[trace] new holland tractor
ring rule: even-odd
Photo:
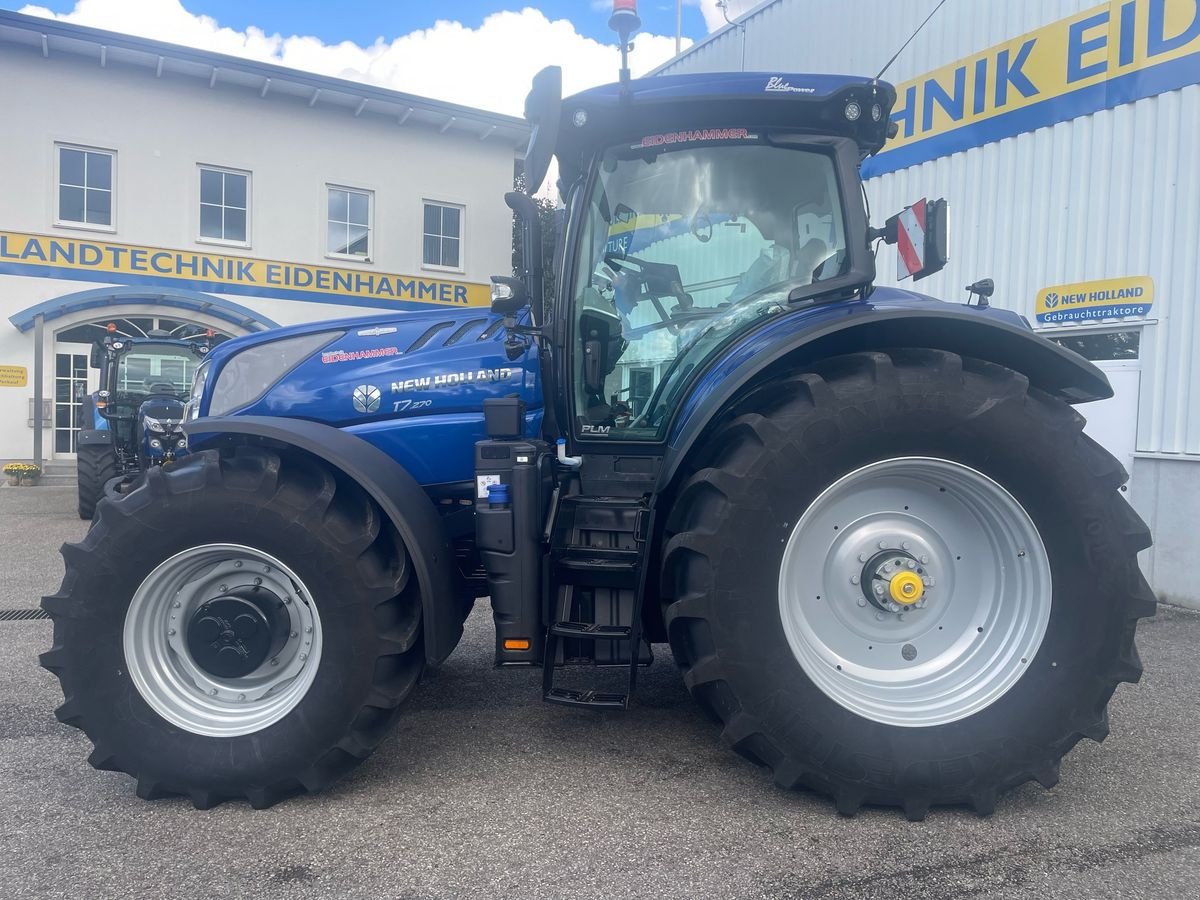
[[[173,467],[152,467],[134,491],[102,500],[86,538],[64,546],[65,581],[42,605],[54,620],[54,645],[40,659],[62,682],[58,718],[87,732],[93,766],[134,775],[141,798],[184,794],[199,809],[236,797],[258,808],[331,784],[379,747],[423,673],[453,652],[475,598],[491,597],[497,667],[540,667],[545,701],[603,712],[625,708],[653,643],[667,642],[686,686],[736,752],[770,770],[778,786],[823,792],[847,815],[865,804],[894,805],[916,820],[934,804],[967,804],[986,815],[1002,792],[1030,780],[1053,786],[1061,759],[1081,738],[1104,739],[1116,685],[1140,678],[1134,628],[1156,605],[1136,559],[1151,537],[1118,491],[1127,476],[1118,462],[1084,434],[1076,405],[1112,394],[1104,375],[1081,357],[1037,335],[1014,313],[874,285],[874,243],[899,227],[870,228],[858,164],[885,144],[894,88],[876,79],[761,72],[630,79],[561,99],[558,69],[538,75],[528,101],[527,190],[538,190],[555,155],[566,212],[554,263],[554,296],[544,296],[537,213],[528,195],[508,195],[525,235],[521,277],[495,277],[492,312],[449,308],[307,324],[231,340],[213,349],[195,375],[187,414],[191,456]],[[925,249],[924,274],[944,264],[936,239]],[[945,225],[934,204],[924,220],[927,236]]]
[[[196,369],[210,349],[209,336],[178,340],[163,332],[152,332],[144,338],[119,335],[114,324],[106,336],[91,347],[90,367],[99,369],[99,390],[84,396],[82,406],[83,423],[77,447],[78,513],[82,519],[91,520],[100,499],[115,478],[129,484],[148,468],[172,463],[187,454],[187,438],[182,429],[184,405]]]

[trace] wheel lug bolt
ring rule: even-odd
[[[850,578],[850,584],[858,584],[860,579],[858,575],[852,575]]]
[[[859,553],[857,558],[859,562],[866,562],[867,558],[867,554],[863,553]]]
[[[175,636],[177,632],[174,628],[170,628],[172,629],[168,629],[168,636]]]
[[[877,545],[879,549],[886,549],[886,542],[881,540],[882,541],[879,541]]]
[[[254,583],[257,587],[257,585],[261,585],[263,583],[263,579],[260,577],[255,577],[254,579]]]
[[[874,587],[874,592],[878,595],[882,596],[884,592],[884,587],[880,584],[876,584]]]
[[[239,560],[234,563],[235,568],[241,568],[243,565],[242,561]]]
[[[264,566],[264,573],[269,573],[271,572],[271,568],[269,565],[265,565],[267,566]]]
[[[245,701],[247,696],[243,693],[242,693],[238,695],[238,700],[241,701]]]
[[[860,607],[865,607],[867,601],[863,598],[859,598],[857,601],[857,606]]]
[[[278,666],[280,661],[276,658],[275,658],[270,661],[271,666]]]
[[[226,593],[228,590],[228,586],[224,584],[220,585],[219,589],[222,593]]]
[[[916,565],[916,562],[912,560],[908,560],[906,564],[908,569],[915,569]]]
[[[905,550],[909,550],[911,546],[910,542],[906,541],[903,541],[901,547]]]
[[[209,694],[212,696],[217,696],[219,691],[215,688],[213,688],[209,690]]]
[[[307,653],[301,653],[298,658],[301,662],[306,661],[307,657]]]
[[[304,628],[306,634],[312,633],[313,629],[314,628],[310,625],[309,625]]]
[[[180,601],[177,601],[173,602],[172,607],[177,609],[181,607],[181,603]]]
[[[298,632],[294,631],[293,631],[289,634],[290,639],[294,639],[298,637]]]
[[[881,621],[885,619],[885,614],[881,612],[877,612],[875,618],[880,621]]]
[[[920,557],[920,561],[924,564],[928,564],[929,560],[930,559],[928,555],[923,555]]]
[[[289,596],[285,596],[283,601],[287,604],[289,604],[292,602],[292,598]]]

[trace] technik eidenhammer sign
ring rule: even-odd
[[[899,133],[862,166],[863,178],[873,177],[998,140],[1200,82],[1200,3],[1183,0],[1111,0],[897,85],[897,100],[891,116]]]
[[[0,273],[113,283],[172,286],[214,293],[273,297],[318,302],[386,308],[439,306],[488,307],[491,289],[487,285],[407,275],[383,273],[182,250],[138,246],[66,237],[0,231]]]

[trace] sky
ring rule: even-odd
[[[616,79],[619,63],[615,34],[606,27],[612,0],[267,0],[42,0],[33,4],[0,0],[2,8],[283,65],[328,76],[352,79],[433,98],[519,116],[533,75],[546,65],[561,64],[567,94]],[[676,0],[642,0],[638,4],[644,27],[635,37],[629,66],[636,77],[674,56]],[[682,29],[685,47],[726,24],[716,0],[684,0]],[[728,11],[733,17],[757,5],[758,0],[728,0]]]

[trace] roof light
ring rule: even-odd
[[[609,21],[610,29],[622,33],[629,34],[639,29],[642,24],[637,12],[637,0],[613,0],[613,11]]]
[[[585,126],[588,120],[587,111],[581,108],[574,111],[572,122],[577,127],[581,127]]]
[[[109,333],[115,333],[117,330],[117,326],[111,322],[106,325],[106,331]]]
[[[882,107],[877,103],[871,107],[871,114],[873,121],[878,122],[882,120]]]
[[[862,112],[861,107],[858,102],[854,100],[850,100],[845,107],[844,113],[847,120],[852,122],[857,121],[860,117]]]

